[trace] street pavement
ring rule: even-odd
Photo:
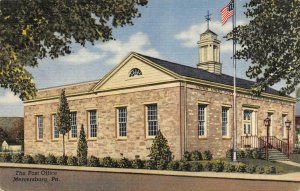
[[[204,177],[182,176],[178,175],[130,173],[118,172],[96,172],[82,171],[62,170],[27,168],[22,168],[0,167],[0,191],[91,191],[115,191],[119,190],[126,191],[170,191],[220,191],[300,191],[300,181],[289,181],[248,179],[228,178]],[[295,173],[294,176],[300,176],[300,173]]]

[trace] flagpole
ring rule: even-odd
[[[237,95],[236,90],[236,60],[235,56],[236,52],[236,38],[235,34],[234,29],[236,26],[236,0],[233,0],[233,15],[232,19],[233,25],[233,58],[232,56],[233,62],[233,86],[234,90],[233,95],[233,112],[234,114],[233,119],[234,117],[233,124],[233,130],[234,134],[233,141],[233,162],[237,162],[237,103],[236,99]]]

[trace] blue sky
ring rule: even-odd
[[[72,46],[73,54],[53,60],[47,59],[41,61],[38,68],[28,69],[32,72],[37,88],[41,88],[99,79],[108,72],[126,56],[129,52],[134,51],[147,55],[161,58],[187,65],[195,67],[198,62],[198,53],[197,42],[199,39],[199,35],[207,29],[204,17],[209,9],[212,16],[211,29],[218,34],[221,41],[221,61],[223,65],[223,72],[232,76],[232,66],[231,53],[232,49],[231,42],[226,42],[223,37],[231,28],[231,23],[229,21],[223,28],[220,23],[221,19],[220,12],[221,8],[227,4],[230,0],[220,0],[216,1],[206,0],[149,0],[148,6],[141,8],[142,17],[134,20],[135,25],[115,29],[113,34],[116,40],[105,43],[99,42],[94,46],[88,45],[84,48],[77,45]],[[23,116],[23,105],[20,99],[8,90],[0,89],[0,116]],[[238,24],[247,23],[242,6],[247,0],[239,0],[237,5],[238,11]],[[246,78],[245,74],[248,64],[242,61],[238,61],[238,77]],[[278,89],[281,85],[273,86]]]

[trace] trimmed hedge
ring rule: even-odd
[[[279,173],[278,169],[274,166],[271,165],[267,166],[257,166],[250,164],[236,163],[236,164],[221,160],[205,161],[189,161],[185,160],[177,161],[171,161],[166,166],[163,160],[160,167],[159,161],[155,162],[151,160],[144,161],[139,159],[131,160],[125,157],[118,160],[115,160],[108,156],[101,159],[94,156],[90,156],[88,160],[87,166],[91,167],[126,168],[161,170],[184,171],[199,172],[203,171],[224,172],[232,172],[247,173],[254,174],[252,173],[263,174],[275,174]],[[78,158],[73,156],[64,156],[55,157],[52,153],[45,157],[44,155],[38,154],[33,157],[29,155],[15,154],[5,153],[0,155],[0,162],[11,162],[20,163],[35,164],[50,164],[54,165],[57,164],[61,165],[78,166]],[[193,151],[190,156],[191,156],[191,160],[198,160],[201,153],[197,151]],[[245,156],[249,157],[253,155],[254,151],[244,151]],[[209,156],[209,153],[206,153],[206,156]],[[187,152],[185,156],[188,156]]]

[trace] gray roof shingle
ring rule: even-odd
[[[229,75],[223,74],[216,74],[200,69],[184,65],[179,64],[164,60],[144,55],[138,53],[138,56],[139,55],[151,61],[156,64],[165,68],[173,72],[182,76],[194,78],[208,81],[227,85],[233,86],[233,77]],[[236,78],[236,86],[241,88],[248,89],[250,90],[252,85],[255,83],[246,79]],[[266,88],[265,92],[270,94],[283,96],[280,92],[274,89],[267,87],[269,88]]]

